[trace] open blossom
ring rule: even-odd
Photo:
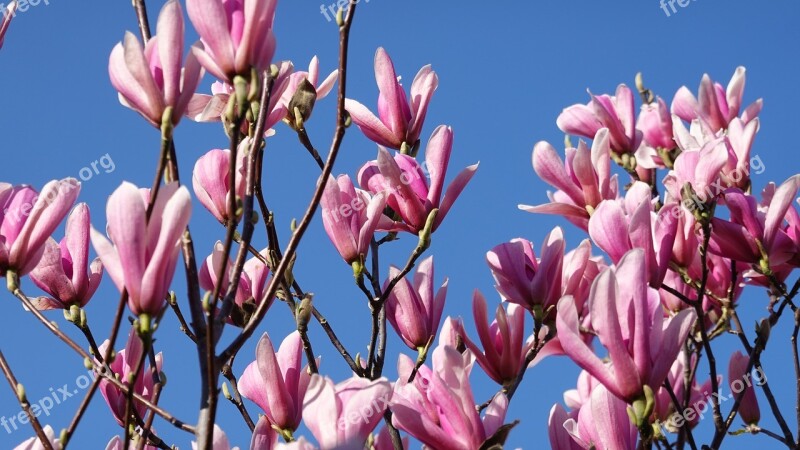
[[[246,182],[246,166],[245,161],[246,153],[252,140],[246,139],[238,146],[236,162],[236,175],[235,193],[231,193],[229,176],[230,164],[230,150],[213,149],[198,159],[194,167],[192,178],[192,184],[195,195],[203,206],[221,223],[226,224],[230,221],[228,203],[231,194],[242,200],[245,196]]]
[[[337,178],[330,176],[327,181],[320,204],[322,209],[322,219],[325,230],[342,257],[349,264],[362,263],[368,252],[373,235],[383,216],[383,211],[387,201],[385,192],[379,192],[373,196],[367,192],[360,189],[356,189],[348,175],[342,175]]]
[[[615,97],[605,94],[597,96],[590,93],[591,101],[587,104],[576,104],[564,109],[557,119],[557,125],[563,132],[593,139],[600,129],[607,127],[609,134],[610,149],[616,153],[632,153],[638,148],[642,138],[642,132],[636,128],[634,123],[636,118],[634,100],[631,90],[626,85],[622,84],[617,87]]]
[[[297,429],[301,422],[303,411],[302,403],[309,386],[310,378],[307,368],[302,367],[303,344],[299,332],[295,331],[285,338],[276,352],[268,335],[264,333],[258,343],[255,361],[248,365],[240,378],[239,387],[241,394],[255,403],[262,409],[272,426],[287,432],[292,432]]]
[[[202,69],[195,57],[190,54],[183,68],[184,29],[183,12],[178,0],[169,0],[162,8],[157,22],[156,35],[151,38],[144,47],[132,32],[126,32],[124,39],[114,47],[110,56],[108,69],[112,84],[119,93],[119,97],[122,104],[138,112],[154,126],[160,128],[164,120],[169,120],[171,125],[177,125],[183,115],[202,76]],[[163,117],[168,108],[172,108],[171,116]]]
[[[637,429],[631,422],[628,416],[626,403],[614,395],[606,386],[599,384],[592,389],[590,396],[577,412],[570,415],[563,411],[556,410],[551,412],[550,422],[551,442],[555,433],[557,437],[560,432],[553,429],[558,426],[558,421],[565,419],[562,425],[573,439],[579,446],[570,445],[564,438],[556,439],[558,446],[553,446],[554,450],[590,449],[633,450],[637,448]]]
[[[386,304],[386,315],[393,328],[409,348],[416,350],[422,350],[432,340],[438,329],[446,299],[448,280],[446,279],[434,296],[434,274],[433,257],[431,256],[420,262],[411,284],[404,276],[391,291]],[[389,272],[389,276],[384,286],[385,290],[389,282],[400,274],[400,270],[392,265]]]
[[[749,425],[757,425],[760,420],[760,412],[754,386],[754,381],[747,369],[751,358],[737,350],[731,356],[728,369],[728,382],[732,393],[737,396],[744,391],[738,412],[743,421]]]
[[[792,204],[800,189],[800,175],[795,175],[784,182],[774,193],[769,201],[765,214],[759,211],[754,197],[747,195],[736,189],[731,189],[725,192],[725,203],[730,211],[730,221],[717,218],[712,219],[713,230],[709,250],[717,254],[739,261],[752,264],[762,264],[761,270],[780,265],[796,257],[799,245],[784,231],[784,219],[790,217],[789,210],[795,208]]]
[[[700,149],[685,149],[676,159],[672,169],[665,177],[663,183],[672,198],[680,199],[690,208],[703,208],[705,204],[709,204],[722,194],[725,187],[721,184],[720,178],[722,170],[728,163],[728,150],[723,138],[716,138],[706,141]],[[688,183],[694,192],[694,196],[688,197],[683,190]]]
[[[125,349],[118,352],[113,360],[109,365],[114,376],[121,381],[131,380],[142,357],[144,345],[134,329],[130,330]],[[102,379],[99,384],[99,389],[110,409],[114,418],[120,426],[125,426],[125,416],[127,395],[109,381]],[[139,375],[133,384],[134,392],[151,401],[154,391],[153,370],[160,374],[162,367],[162,353],[155,355],[156,367],[152,367],[148,364],[139,371]],[[146,406],[135,400],[133,406],[139,417],[143,417],[147,411]],[[110,344],[107,339],[99,348],[101,355],[105,355]]]
[[[253,68],[259,73],[270,66],[276,47],[273,24],[277,0],[187,0],[187,12],[202,41],[193,47],[193,53],[206,69],[220,80],[232,84],[233,79],[237,74],[249,78]]]
[[[418,72],[411,85],[410,104],[396,74],[392,61],[384,48],[378,48],[375,55],[375,75],[379,90],[378,107],[378,118],[363,104],[351,99],[346,99],[345,106],[353,121],[369,139],[380,145],[398,150],[405,144],[409,150],[414,148],[419,140],[430,100],[438,85],[438,77],[428,64]]]
[[[91,298],[100,284],[103,269],[99,258],[89,262],[90,230],[90,215],[88,206],[82,202],[72,212],[67,219],[65,236],[60,243],[51,238],[46,242],[43,256],[39,263],[30,274],[31,280],[41,289],[47,293],[50,297],[41,297],[33,301],[39,310],[51,309],[68,309],[70,305],[85,306]]]
[[[578,148],[566,148],[566,163],[561,160],[556,151],[549,143],[542,141],[535,145],[532,158],[534,170],[540,178],[558,189],[555,193],[548,193],[551,203],[535,206],[520,205],[519,208],[529,212],[561,215],[580,228],[587,230],[589,217],[596,207],[604,200],[617,199],[619,190],[617,176],[611,174],[610,161],[609,132],[604,128],[597,131],[590,151],[583,141],[579,142]]]
[[[161,186],[148,221],[146,212],[150,194],[146,188],[141,190],[131,183],[123,182],[109,198],[107,205],[108,235],[111,240],[93,228],[91,232],[92,242],[108,274],[120,291],[124,289],[128,292],[128,306],[135,315],[146,313],[155,318],[165,305],[165,299],[170,286],[179,254],[181,238],[191,216],[191,200],[187,189],[174,182]]]
[[[594,353],[581,334],[578,313],[570,297],[565,297],[558,304],[557,326],[560,342],[565,352],[573,361],[607,387],[613,394],[630,403],[643,398],[643,386],[647,385],[656,391],[665,378],[695,320],[694,310],[684,310],[672,317],[666,319],[661,308],[657,291],[647,286],[645,255],[641,249],[634,249],[627,253],[619,262],[616,268],[608,268],[598,276],[593,285],[589,303],[592,328],[602,344],[608,351],[610,364],[606,364]]]
[[[533,346],[533,340],[525,341],[525,324],[526,310],[520,306],[512,303],[508,303],[508,310],[504,309],[502,304],[497,307],[494,321],[489,325],[488,321],[486,300],[480,292],[476,290],[473,296],[473,315],[480,341],[483,347],[483,351],[464,333],[464,340],[466,345],[475,356],[478,363],[490,378],[499,384],[504,386],[516,379],[525,362],[528,350]]]
[[[425,228],[426,222],[432,210],[439,209],[431,231],[435,231],[442,222],[457,198],[476,172],[478,165],[469,166],[459,173],[443,193],[445,177],[449,163],[453,142],[453,130],[446,126],[439,126],[434,132],[429,141],[425,152],[425,171],[413,157],[398,153],[393,159],[386,149],[379,148],[378,159],[367,163],[360,170],[358,175],[359,183],[362,187],[374,193],[388,191],[388,205],[401,216],[403,223],[396,223],[390,227],[392,231],[406,231],[416,234]],[[430,185],[426,178],[426,174],[430,174]]]
[[[407,382],[410,374],[415,365],[411,359],[401,354],[398,363],[399,379],[395,385],[391,405],[394,426],[406,432],[429,447],[441,450],[470,450],[477,449],[503,425],[508,404],[506,396],[501,393],[495,396],[485,410],[484,418],[481,418],[475,407],[475,401],[469,379],[472,363],[453,347],[440,345],[433,352],[433,369],[422,365],[411,383]]]
[[[314,374],[309,383],[302,409],[303,420],[319,444],[320,450],[350,450],[363,449],[370,434],[382,420],[384,412],[390,403],[392,395],[392,385],[384,378],[370,380],[355,376],[335,385],[331,379]]]
[[[485,255],[495,281],[495,287],[504,300],[520,305],[532,311],[537,305],[544,311],[557,303],[561,296],[562,281],[562,272],[565,244],[561,228],[556,227],[545,237],[541,251],[541,258],[537,259],[531,242],[520,238],[496,246]]]
[[[681,87],[676,94],[671,105],[672,113],[684,120],[690,122],[695,119],[700,119],[708,125],[715,132],[727,128],[730,122],[739,115],[741,109],[746,77],[746,68],[739,66],[735,71],[726,89],[719,84],[712,81],[708,74],[704,74],[700,84],[698,96],[694,96],[686,86]],[[742,121],[746,124],[755,118],[760,113],[763,100],[759,99],[745,109],[741,117]]]
[[[14,450],[44,450],[44,447],[38,437],[37,435],[26,440],[14,448]],[[54,450],[59,450],[62,448],[59,437],[55,433],[53,429],[50,425],[45,425],[43,429],[48,441]]]
[[[26,275],[38,264],[44,252],[47,240],[59,225],[75,202],[80,191],[80,184],[74,177],[48,182],[39,194],[28,185],[15,186],[5,183],[0,183],[0,275],[11,269],[19,275]]]
[[[14,16],[17,6],[17,1],[11,1],[5,8],[2,12],[3,16],[0,20],[0,47],[1,49],[3,44],[5,35],[10,24],[11,20]]]

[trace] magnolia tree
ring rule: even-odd
[[[166,0],[151,36],[144,0],[135,0],[140,36],[129,31],[109,55],[109,76],[122,104],[159,130],[161,147],[151,188],[125,182],[108,196],[105,218],[79,202],[80,184],[73,178],[50,181],[39,192],[27,185],[0,184],[0,266],[9,290],[42,325],[42,331],[56,334],[97,376],[69,427],[57,433],[43,422],[0,352],[0,365],[36,435],[17,449],[65,449],[98,390],[120,428],[108,431],[108,449],[178,448],[160,438],[153,424],[183,430],[193,449],[230,450],[228,438],[216,424],[219,414],[239,414],[252,433],[250,449],[402,449],[421,444],[427,449],[500,449],[518,421],[505,414],[526,373],[544,358],[563,355],[583,370],[562,403],[549,409],[549,444],[556,449],[720,448],[735,433],[761,434],[770,446],[798,447],[797,435],[778,408],[760,361],[778,321],[794,321],[791,349],[795,372],[800,371],[796,341],[800,318],[794,299],[800,286],[787,280],[800,261],[800,218],[796,205],[800,176],[762,186],[751,186],[751,148],[759,127],[760,100],[743,109],[745,68],[738,68],[726,88],[704,75],[697,96],[683,86],[669,104],[635,79],[642,106],[637,110],[634,90],[622,84],[613,95],[591,95],[588,103],[568,106],[556,120],[563,133],[585,139],[573,145],[568,135],[563,156],[547,141],[534,145],[533,170],[556,189],[542,205],[519,207],[532,213],[560,215],[589,237],[569,248],[559,227],[550,231],[536,253],[532,242],[519,238],[490,249],[485,256],[501,300],[490,305],[476,289],[472,302],[475,337],[461,318],[442,317],[448,282],[435,279],[431,242],[478,166],[448,172],[455,137],[451,127],[425,124],[426,111],[439,82],[430,65],[419,70],[407,94],[386,51],[378,47],[374,60],[379,99],[352,100],[346,96],[349,34],[358,1],[338,11],[339,70],[323,78],[316,57],[305,72],[273,58],[277,40],[273,32],[276,1],[262,0]],[[364,295],[364,314],[371,317],[371,336],[364,356],[347,350],[302,285],[307,274],[293,272],[297,248],[316,216]],[[275,132],[295,134],[321,169],[312,198],[284,247],[261,185],[264,151]],[[165,384],[161,356],[175,350],[155,345],[163,315],[175,315],[199,362],[201,386],[197,416],[180,420],[158,403]],[[211,150],[196,160],[190,184],[178,177],[177,158],[189,158],[173,143],[173,130],[184,120],[220,123],[230,148]],[[116,315],[92,320],[113,326],[107,341],[96,340],[84,309],[105,277],[121,292]],[[352,174],[335,175],[334,166],[345,135],[359,131],[378,145],[377,157]],[[336,127],[326,156],[311,140],[306,128],[317,100],[336,96]],[[188,224],[197,217],[219,221],[219,238],[209,256],[198,254]],[[737,315],[737,301],[745,286],[765,290],[768,315],[757,322]],[[406,260],[382,269],[379,253],[403,234],[418,243]],[[321,373],[318,356],[323,348],[339,354],[352,370],[351,378],[334,380]],[[482,371],[497,384],[497,395],[480,404],[469,385],[472,371]],[[260,326],[268,312],[293,321],[297,330],[284,337]],[[86,338],[77,343],[52,322],[46,310],[59,310]],[[779,429],[763,430],[755,390],[762,389]],[[250,340],[257,341],[255,356],[241,372],[232,368],[241,348]],[[730,333],[740,339],[741,351],[720,355],[714,341]],[[700,414],[711,413],[707,443],[695,437]],[[184,7],[201,41],[185,44]],[[185,299],[171,290],[176,269],[186,281]],[[211,95],[196,92],[203,76],[216,78]],[[331,342],[311,342],[308,330],[319,325]],[[0,28],[0,43],[17,5],[12,2]],[[28,277],[42,293],[22,292],[20,278]],[[394,332],[407,348],[387,348],[387,334]],[[398,380],[384,377],[386,364],[397,365]],[[223,329],[235,329],[235,338],[220,344]],[[251,416],[242,399],[251,400],[261,411]],[[52,236],[65,220],[65,236]]]

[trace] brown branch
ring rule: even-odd
[[[36,415],[31,412],[31,405],[27,399],[25,393],[23,386],[19,383],[15,377],[1,350],[0,352],[0,367],[14,394],[23,410],[26,414],[41,444],[45,450],[53,450],[53,447],[46,435]]]

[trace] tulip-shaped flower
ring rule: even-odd
[[[234,298],[235,307],[227,320],[234,325],[241,327],[246,325],[258,305],[265,301],[265,287],[269,272],[268,268],[257,256],[245,261]],[[209,292],[213,292],[217,286],[217,281],[220,275],[219,271],[224,257],[224,247],[221,241],[217,241],[212,254],[208,256],[200,268],[199,279],[200,287]],[[223,297],[230,286],[230,276],[233,266],[233,262],[229,259],[224,269],[220,291]],[[266,257],[266,251],[262,251],[261,256]]]
[[[555,193],[548,193],[551,203],[535,206],[519,205],[520,209],[533,213],[556,214],[564,217],[572,223],[586,231],[588,224],[588,218],[601,201],[618,198],[618,184],[617,175],[612,176],[610,165],[610,149],[607,129],[603,128],[597,132],[590,151],[583,141],[579,142],[578,148],[566,148],[566,164],[561,160],[556,151],[549,143],[543,141],[535,144],[532,160],[534,170],[540,178],[558,189]]]
[[[190,19],[201,38],[201,42],[193,47],[193,53],[204,67],[218,79],[232,85],[234,76],[239,75],[249,78],[253,68],[259,73],[269,67],[275,52],[276,44],[273,28],[273,24],[277,0],[187,0],[187,11]]]
[[[219,426],[215,424],[213,430],[212,441],[212,445],[211,450],[238,450],[238,447],[231,448],[228,438],[226,434]],[[197,444],[194,440],[192,443],[192,449],[197,450]],[[262,447],[265,448],[272,448],[270,447]]]
[[[495,287],[505,301],[518,304],[532,311],[538,307],[544,312],[550,307],[555,305],[561,297],[562,279],[562,272],[565,244],[562,230],[557,227],[545,237],[541,252],[541,258],[537,259],[531,242],[520,238],[496,246],[486,254],[486,259],[496,283]]]
[[[11,20],[15,15],[16,10],[17,6],[17,2],[14,0],[9,3],[2,12],[4,16],[0,20],[0,48],[2,48],[4,40],[5,35],[10,24]]]
[[[114,376],[124,383],[131,380],[142,357],[144,346],[136,331],[131,329],[125,349],[118,352],[115,358],[109,365]],[[114,418],[120,426],[125,426],[125,416],[127,395],[109,381],[102,379],[99,384],[99,389],[110,409]],[[162,354],[158,353],[155,358],[156,362],[156,368],[150,367],[149,363],[141,369],[133,385],[134,392],[151,401],[154,391],[153,370],[160,374],[162,367]],[[146,406],[134,399],[133,406],[139,417],[143,417],[147,411]],[[105,355],[110,342],[106,340],[99,348],[101,355]]]
[[[349,264],[361,265],[367,254],[375,231],[383,216],[383,211],[387,201],[385,193],[380,192],[372,196],[365,191],[355,188],[349,176],[343,174],[337,178],[330,176],[327,181],[321,201],[323,226],[329,237],[345,261]]]
[[[147,314],[153,319],[165,305],[165,299],[174,274],[182,237],[191,216],[191,202],[188,190],[173,183],[161,186],[148,221],[147,206],[150,195],[149,190],[141,190],[131,183],[125,182],[110,196],[107,205],[108,234],[112,241],[92,227],[91,240],[108,274],[120,291],[127,290],[129,307],[135,315]]]
[[[673,168],[664,179],[664,185],[672,198],[679,199],[683,202],[684,206],[691,211],[698,210],[702,212],[721,195],[725,188],[721,184],[720,178],[722,169],[728,164],[729,153],[723,137],[707,141],[700,149],[683,151],[675,160]],[[693,192],[690,194],[684,191],[687,184],[691,186]]]
[[[384,378],[369,380],[355,376],[336,385],[328,378],[314,373],[311,377],[302,407],[303,420],[318,442],[320,450],[350,450],[363,449],[370,434],[380,422],[386,409],[390,403],[392,395],[392,385]]]
[[[378,118],[363,104],[351,99],[346,99],[345,106],[355,124],[359,127],[366,137],[379,145],[399,150],[405,145],[409,152],[418,144],[430,100],[438,85],[438,77],[429,64],[423,67],[417,74],[411,86],[410,96],[411,104],[409,102],[395,72],[393,64],[387,52],[382,48],[377,49],[374,62],[375,75],[379,90],[378,107]]]
[[[564,109],[557,119],[557,125],[563,132],[593,139],[600,129],[605,128],[609,130],[610,149],[619,154],[632,153],[638,148],[642,138],[642,132],[635,128],[636,115],[633,94],[627,86],[622,84],[617,88],[615,97],[605,94],[598,96],[591,94],[591,101],[587,104],[577,104]]]
[[[721,177],[725,186],[737,187],[743,190],[749,190],[751,183],[751,169],[759,173],[764,169],[763,163],[758,155],[751,159],[751,150],[761,122],[757,118],[746,124],[739,118],[734,118],[729,124],[726,137],[726,143],[729,149],[729,156],[727,164],[723,167]]]
[[[796,255],[797,245],[784,229],[784,219],[791,216],[789,210],[794,208],[792,204],[800,189],[800,175],[795,175],[783,183],[774,193],[767,203],[766,213],[759,212],[755,199],[736,189],[731,189],[725,192],[725,202],[730,212],[730,221],[717,218],[712,219],[712,235],[709,249],[714,253],[742,262],[759,265],[759,271],[768,272],[771,268],[787,262]]]
[[[327,96],[333,88],[338,77],[338,71],[333,71],[322,81],[319,80],[319,60],[317,56],[314,56],[309,65],[308,71],[295,71],[288,76],[288,82],[285,89],[280,97],[280,101],[283,106],[288,108],[291,100],[304,80],[308,82],[314,89],[315,100],[319,100]]]
[[[217,220],[226,225],[233,219],[229,215],[228,200],[232,194],[238,198],[243,199],[245,195],[246,183],[246,174],[245,153],[249,148],[250,139],[245,139],[238,147],[236,162],[236,188],[235,193],[231,193],[229,176],[230,162],[230,150],[213,149],[198,159],[194,167],[192,179],[193,189],[196,197]]]
[[[303,402],[309,383],[309,373],[302,365],[303,344],[299,332],[294,332],[285,338],[276,353],[269,336],[265,333],[258,342],[255,361],[248,365],[240,378],[239,387],[241,394],[255,403],[263,410],[272,426],[288,437],[300,426],[303,412]]]
[[[45,450],[37,435],[26,440],[14,448],[14,450]],[[43,427],[44,433],[49,443],[54,450],[61,450],[62,446],[59,437],[55,433],[53,429],[49,424]]]
[[[399,214],[404,223],[394,223],[391,231],[406,231],[417,234],[424,229],[429,216],[434,209],[438,209],[431,231],[435,231],[442,222],[458,196],[471,179],[477,169],[478,164],[467,167],[453,180],[442,197],[445,178],[453,145],[453,132],[450,127],[440,126],[434,132],[427,145],[425,153],[425,171],[413,157],[397,153],[393,159],[386,149],[379,148],[378,159],[367,163],[360,170],[358,176],[360,185],[374,193],[388,191],[388,205]],[[424,175],[430,174],[430,186]]]
[[[643,135],[642,145],[638,147],[635,154],[637,167],[648,169],[656,169],[665,168],[667,164],[664,160],[665,152],[669,153],[677,147],[674,137],[673,124],[673,118],[663,98],[657,97],[654,103],[642,105],[637,122],[637,128],[641,130]]]
[[[718,83],[714,83],[708,75],[704,74],[700,84],[698,96],[694,96],[686,86],[681,87],[676,94],[671,105],[672,113],[684,120],[690,122],[695,119],[701,119],[715,132],[727,128],[730,122],[740,114],[746,78],[746,68],[739,66],[735,71],[726,89]],[[741,118],[746,123],[758,116],[762,107],[762,100],[760,99],[746,108]]]
[[[423,352],[427,352],[427,346],[432,340],[438,330],[446,298],[448,280],[446,279],[434,296],[434,273],[433,256],[423,260],[419,265],[413,280],[413,285],[404,276],[396,285],[389,295],[386,306],[387,317],[392,326],[403,341],[409,348]],[[388,286],[389,282],[400,274],[400,270],[392,266],[389,272],[389,277],[384,284],[384,289]]]
[[[74,204],[80,191],[80,183],[71,177],[58,181],[54,180],[46,184],[39,195],[33,188],[25,185],[15,186],[5,183],[0,183],[0,274],[4,275],[8,270],[15,271],[19,276],[28,274],[39,262],[44,252],[47,241]]]
[[[736,398],[741,395],[742,397],[738,412],[744,422],[748,425],[757,425],[760,420],[760,411],[754,387],[753,385],[754,381],[747,369],[751,358],[737,350],[730,358],[728,370],[728,383],[732,393]]]
[[[588,400],[577,413],[577,418],[567,416],[566,414],[558,413],[551,417],[551,434],[559,419],[567,418],[562,425],[572,437],[579,448],[585,449],[632,450],[637,449],[637,430],[628,417],[627,404],[616,396],[605,386],[601,384],[594,387]],[[563,440],[559,440],[559,447],[554,446],[554,450],[573,450],[574,446],[566,445]]]
[[[581,334],[579,317],[571,297],[563,297],[558,306],[557,325],[559,340],[566,354],[579,366],[588,372],[618,397],[631,404],[645,400],[646,386],[654,392],[661,386],[681,348],[696,318],[693,310],[684,310],[667,319],[660,305],[657,291],[647,286],[646,264],[644,252],[640,249],[634,249],[627,253],[619,262],[616,268],[608,268],[598,276],[593,285],[589,301],[591,324],[601,343],[607,349],[610,364],[606,364],[594,353]]]
[[[467,335],[463,335],[467,347],[474,354],[478,363],[492,380],[504,386],[516,380],[522,367],[526,365],[526,356],[528,351],[533,345],[533,341],[526,342],[524,333],[526,310],[520,306],[512,303],[508,303],[508,311],[498,304],[494,321],[488,325],[487,304],[482,294],[476,290],[473,297],[473,315],[480,341],[483,347],[483,352]]]
[[[655,214],[651,200],[650,187],[644,182],[635,182],[629,190],[624,202],[606,201],[599,205],[589,222],[589,234],[596,245],[608,254],[612,262],[617,263],[630,249],[639,248],[644,250],[648,280],[651,286],[656,288],[660,287],[670,263],[677,228],[678,205],[673,203],[664,206]]]
[[[395,386],[390,409],[393,413],[393,426],[406,432],[430,448],[441,450],[470,450],[477,449],[503,425],[508,404],[506,396],[502,393],[495,396],[485,411],[485,415],[482,420],[475,407],[475,401],[469,379],[472,363],[454,348],[440,345],[433,351],[433,370],[425,366],[420,367],[413,381],[409,384],[407,380],[415,365],[411,359],[401,354],[398,363],[398,373],[400,378]]]
[[[67,220],[65,237],[59,243],[51,238],[46,242],[43,256],[39,263],[30,274],[31,280],[50,296],[33,300],[39,310],[55,309],[68,309],[72,304],[81,307],[86,305],[100,284],[103,269],[99,257],[89,263],[90,229],[90,213],[87,204],[81,203],[70,214]]]
[[[202,68],[195,57],[190,54],[183,68],[184,27],[183,12],[178,0],[169,0],[160,11],[157,24],[157,34],[150,39],[144,48],[133,33],[127,31],[122,42],[114,47],[109,60],[109,73],[112,84],[118,92],[121,103],[139,113],[155,127],[160,128],[164,125],[176,126],[184,114],[202,76]]]

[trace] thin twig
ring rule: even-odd
[[[24,389],[15,377],[1,350],[0,352],[0,367],[14,394],[23,410],[26,414],[41,444],[45,450],[53,450],[53,447],[46,435],[36,415],[31,412],[31,405],[25,396]]]

